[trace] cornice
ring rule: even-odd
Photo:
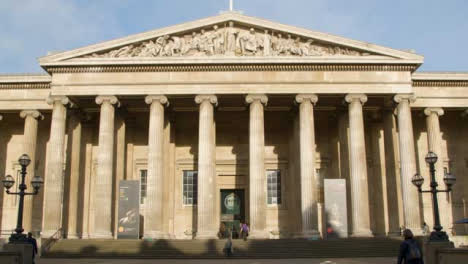
[[[0,83],[0,89],[50,89],[50,82],[47,83],[45,82],[41,83]]]
[[[130,66],[126,65],[110,66],[77,66],[71,67],[67,66],[63,67],[51,67],[47,70],[51,73],[89,73],[112,72],[181,72],[214,71],[413,71],[419,66],[410,64],[406,65],[372,65],[350,64],[219,64],[198,64],[196,65],[134,65]]]
[[[413,78],[412,85],[414,87],[468,87],[468,80],[414,80]]]
[[[416,72],[412,74],[412,82],[414,87],[468,87],[468,72]]]

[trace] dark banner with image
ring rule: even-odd
[[[119,186],[119,197],[118,218],[117,239],[139,239],[139,197],[140,183],[139,181],[121,180]]]

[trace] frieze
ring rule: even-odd
[[[158,36],[158,37],[138,43],[130,44],[113,50],[89,54],[84,56],[84,58],[119,58],[140,57],[145,58],[186,56],[191,57],[226,56],[246,57],[259,56],[267,57],[272,56],[296,56],[300,57],[317,56],[357,56],[376,55],[368,52],[364,52],[346,47],[319,42],[313,39],[296,36],[286,33],[273,31],[268,29],[244,28],[237,26],[232,21],[223,25],[214,25],[210,30],[206,29],[202,29],[190,33]]]
[[[417,69],[417,65],[410,64],[406,65],[373,65],[351,64],[225,64],[221,65],[215,64],[210,65],[204,64],[206,65],[146,65],[130,66],[126,65],[106,66],[75,66],[53,67],[47,68],[48,73],[86,73],[90,72],[94,73],[105,72],[191,72],[214,71],[410,71],[412,72]]]

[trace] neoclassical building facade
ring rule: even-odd
[[[221,223],[231,220],[248,221],[252,238],[270,238],[323,236],[326,228],[323,181],[327,179],[345,179],[346,185],[348,231],[351,236],[397,236],[402,225],[420,233],[423,221],[432,227],[432,209],[430,195],[420,195],[410,180],[416,172],[425,178],[424,189],[429,187],[429,169],[423,158],[429,150],[440,156],[436,166],[436,176],[443,189],[444,170],[454,174],[458,178],[451,194],[438,194],[442,225],[450,235],[467,235],[467,227],[453,224],[455,220],[468,216],[468,147],[464,144],[468,139],[468,73],[425,73],[416,71],[423,62],[421,55],[276,23],[231,12],[216,16],[42,57],[38,61],[47,74],[29,75],[0,75],[0,176],[11,175],[18,180],[18,157],[25,152],[33,161],[28,168],[28,184],[33,175],[41,175],[46,183],[37,196],[27,196],[25,203],[24,226],[26,231],[40,232],[43,237],[50,237],[60,229],[66,238],[116,238],[118,222],[118,187],[121,180],[140,180],[140,236],[147,238],[167,238],[184,239],[216,237]],[[17,197],[6,194],[2,186],[0,197],[0,230],[13,230],[16,224]],[[233,219],[223,212],[226,191],[237,194],[240,209]]]

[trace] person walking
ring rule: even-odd
[[[241,232],[243,240],[246,241],[249,234],[249,228],[247,223],[243,223],[242,225]]]
[[[31,232],[28,232],[27,237],[27,242],[31,244],[33,248],[32,257],[32,264],[35,264],[35,254],[36,256],[38,252],[37,243],[36,239],[33,237]]]
[[[413,239],[413,234],[411,230],[410,229],[406,229],[403,231],[403,235],[405,240],[401,243],[400,248],[398,259],[398,264],[424,264],[422,256],[421,250],[416,240]]]
[[[227,257],[231,257],[233,253],[233,252],[232,235],[231,230],[228,229],[228,239],[225,244],[224,248],[225,254]]]
[[[426,236],[428,236],[430,233],[429,226],[425,223],[427,222],[424,222],[422,227],[423,231],[423,235]]]

